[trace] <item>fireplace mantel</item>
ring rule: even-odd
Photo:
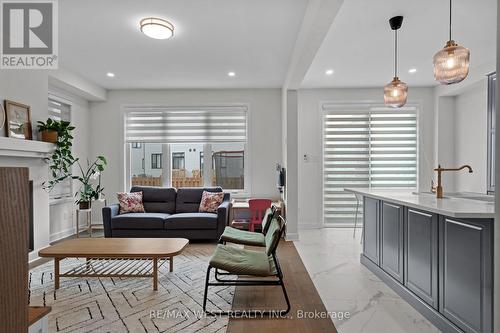
[[[0,137],[0,157],[11,157],[34,158],[44,158],[48,157],[52,153],[55,148],[55,144],[38,141],[30,140],[26,140],[4,137]]]

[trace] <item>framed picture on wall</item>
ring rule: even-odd
[[[32,132],[31,123],[30,106],[8,100],[5,100],[6,128],[7,136],[13,138],[32,140]]]

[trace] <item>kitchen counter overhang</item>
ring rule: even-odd
[[[482,219],[493,219],[495,214],[495,207],[494,202],[487,202],[476,200],[453,197],[437,198],[433,195],[425,193],[416,193],[409,189],[380,189],[358,188],[346,188],[344,190],[358,195],[403,205],[409,207],[455,218]]]

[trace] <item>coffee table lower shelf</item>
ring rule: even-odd
[[[114,258],[87,258],[82,264],[72,268],[62,274],[60,271],[60,261],[66,258],[54,258],[54,288],[59,290],[61,277],[121,277],[119,278],[149,277],[153,277],[153,290],[158,291],[158,271],[168,260],[170,273],[173,271],[173,256],[165,258]]]

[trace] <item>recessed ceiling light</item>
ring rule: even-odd
[[[325,71],[325,74],[327,75],[331,75],[335,72],[334,71],[333,69],[329,69]]]
[[[111,78],[115,77],[115,74],[111,72],[109,72],[105,74],[107,75],[107,76]]]
[[[174,32],[174,28],[173,24],[166,20],[158,18],[152,17],[148,17],[150,18],[145,18],[140,21],[140,30],[147,36],[154,39],[167,39],[172,37]]]
[[[417,69],[416,68],[412,68],[407,71],[412,74],[417,72]]]
[[[227,75],[230,77],[233,77],[237,74],[235,72],[231,71],[230,72],[229,71]]]

